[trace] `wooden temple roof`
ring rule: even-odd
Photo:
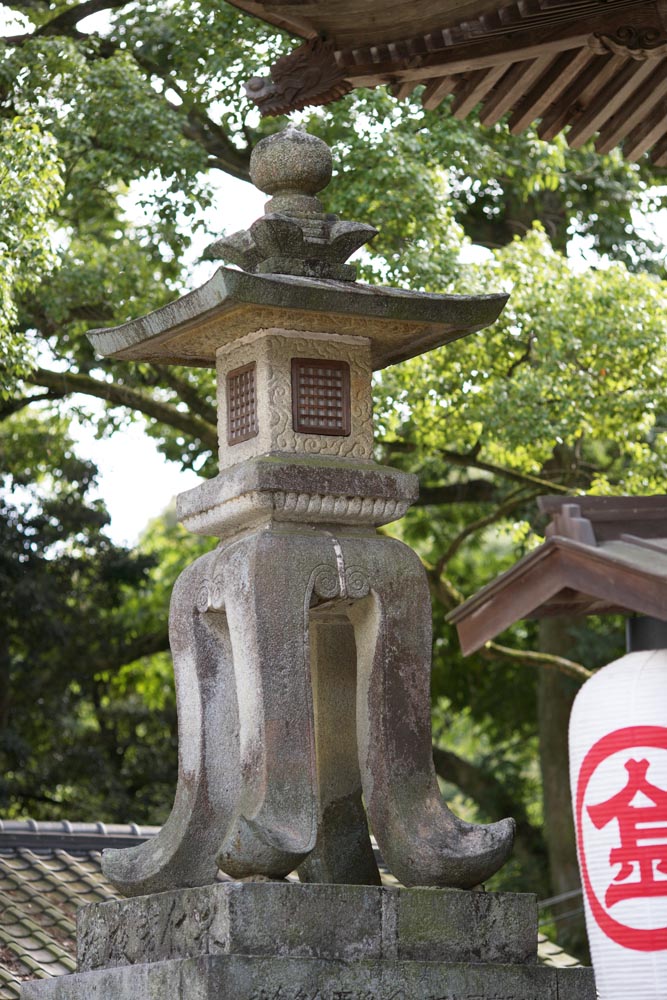
[[[639,3],[628,0],[524,0],[502,4],[485,0],[318,0],[230,0],[236,7],[305,39],[305,43],[270,67],[270,77],[252,77],[245,89],[264,114],[278,114],[335,100],[356,87],[388,84],[397,98],[407,98],[420,83],[422,106],[432,111],[451,95],[451,113],[461,120],[479,106],[481,123],[491,126],[507,115],[510,129],[515,135],[536,121],[539,137],[549,140],[569,125],[567,140],[574,149],[597,135],[596,148],[602,154],[622,143],[624,156],[633,162],[650,149],[656,166],[667,166],[667,0]]]
[[[449,614],[446,619],[456,625],[463,652],[467,655],[479,649],[488,641],[521,619],[563,615],[571,616],[612,613],[638,613],[667,621],[667,496],[646,497],[542,497],[539,503],[541,511],[552,515],[545,542]]]

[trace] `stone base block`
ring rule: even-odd
[[[272,882],[268,883],[227,883],[91,905],[80,911],[78,925],[78,968],[82,971],[135,963],[218,954],[236,954],[342,960],[385,959],[512,964],[536,963],[537,909],[534,895],[473,892],[448,889],[414,889]]]
[[[594,1000],[595,992],[591,972],[587,969],[558,969],[537,965],[525,966],[370,960],[344,961],[227,955],[144,964],[89,972],[26,984],[22,990],[22,1000],[194,1000]]]
[[[78,931],[79,973],[23,985],[22,1000],[386,1000],[596,1000],[591,969],[557,969],[537,964],[537,916],[534,896],[445,890],[288,883],[220,883],[210,886],[95,904],[80,910]]]

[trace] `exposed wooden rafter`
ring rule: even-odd
[[[434,111],[449,97],[448,112],[462,119],[478,107],[481,124],[494,125],[506,115],[515,134],[536,123],[540,138],[550,139],[569,126],[568,141],[575,149],[598,134],[596,149],[605,153],[624,141],[625,155],[635,160],[656,145],[654,161],[661,165],[667,154],[663,146],[667,74],[667,0],[518,0],[512,3],[484,0],[349,0],[310,0],[301,4],[264,0],[232,0],[236,5],[272,23],[304,35],[310,48],[296,50],[271,68],[271,81],[254,78],[247,90],[266,114],[327,102],[355,87],[387,84],[399,100],[411,96],[418,85],[423,85],[422,102],[426,111]]]

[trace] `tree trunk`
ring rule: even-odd
[[[551,887],[554,896],[581,888],[577,858],[575,832],[571,802],[569,775],[568,726],[572,704],[579,687],[576,682],[557,671],[541,670],[538,683],[538,711],[540,760],[543,784],[544,830],[548,853]],[[586,957],[588,950],[583,911],[574,915],[569,915],[583,907],[581,896],[574,896],[553,907],[552,912],[557,919],[558,942],[567,950],[582,958]],[[572,654],[571,620],[567,618],[549,618],[540,622],[539,641],[541,651],[568,657]]]

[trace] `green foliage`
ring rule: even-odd
[[[426,473],[442,471],[443,451],[474,452],[477,460],[538,476],[562,446],[575,456],[568,471],[588,476],[581,484],[597,492],[659,492],[666,480],[666,443],[661,391],[666,363],[667,293],[664,282],[649,274],[631,274],[623,264],[577,274],[562,255],[553,250],[541,228],[534,228],[527,236],[496,252],[492,265],[468,270],[458,282],[460,289],[473,287],[480,291],[511,289],[510,299],[498,322],[489,330],[385,371],[381,379],[385,405],[378,410],[386,441],[413,436],[416,460]]]
[[[29,371],[31,357],[25,339],[16,334],[17,299],[33,291],[42,274],[54,265],[52,215],[58,204],[62,189],[61,166],[54,138],[41,127],[37,115],[27,114],[0,122],[0,399],[7,396],[17,377]]]

